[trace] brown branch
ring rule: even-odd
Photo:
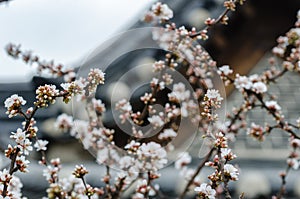
[[[179,198],[179,199],[183,199],[188,191],[190,186],[193,184],[194,180],[196,177],[200,172],[205,165],[206,162],[210,159],[212,155],[215,150],[215,148],[212,148],[207,155],[200,164],[194,174],[188,182],[187,185],[186,185],[184,190],[181,194]]]
[[[260,101],[264,109],[266,109],[268,112],[269,113],[273,116],[275,120],[278,120],[278,125],[280,125],[280,128],[285,131],[289,133],[291,135],[298,139],[300,139],[300,136],[295,133],[295,132],[288,128],[285,128],[285,124],[282,120],[281,121],[278,117],[275,112],[276,111],[274,111],[267,107],[265,103],[262,98],[262,96],[254,92],[250,91],[249,92],[251,93]]]
[[[84,177],[81,177],[81,179],[83,183],[86,190],[86,196],[89,198],[87,199],[91,199],[91,197],[88,192],[88,188],[85,180]]]
[[[211,27],[216,25],[220,23],[225,16],[231,11],[229,8],[226,8],[219,16],[215,21],[214,23],[210,24],[205,26],[202,30],[190,35],[191,38],[194,38],[200,35],[201,35],[202,32],[205,31],[209,30]],[[235,0],[234,3],[237,4],[238,2],[239,1]]]
[[[287,166],[285,173],[281,175],[281,179],[282,181],[281,185],[280,190],[277,196],[277,199],[282,199],[286,192],[286,186],[285,188],[286,184],[286,178],[289,172],[291,167],[289,166]]]
[[[63,71],[61,70],[65,67],[61,64],[54,64],[54,61],[41,61],[41,60],[38,56],[34,55],[32,55],[31,51],[24,51],[20,50],[21,45],[18,45],[10,43],[6,47],[7,54],[12,57],[16,59],[22,59],[25,63],[30,65],[35,64],[38,66],[38,72],[40,73],[44,70],[49,70],[49,71],[51,74],[56,76],[59,77],[69,74],[70,72],[74,72],[74,70],[70,68]],[[2,0],[0,0],[0,4]],[[5,0],[8,1],[10,0]]]
[[[276,75],[268,79],[267,78],[268,82],[276,82],[274,81],[280,77],[282,77],[287,71],[288,73],[288,70],[284,68],[282,71],[281,71]]]

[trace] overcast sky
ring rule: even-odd
[[[42,58],[47,60],[54,59],[56,63],[62,63],[66,65],[73,63],[80,59],[99,45],[105,40],[122,30],[128,28],[128,26],[138,20],[143,11],[154,1],[146,0],[25,0],[14,0],[7,4],[0,4],[0,68],[0,82],[17,81],[28,81],[33,73],[29,66],[22,63],[22,61],[16,61],[6,55],[4,48],[7,43],[11,42],[17,44],[22,44],[22,48],[31,50]]]

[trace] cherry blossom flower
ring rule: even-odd
[[[60,86],[67,92],[63,97],[63,101],[66,103],[68,103],[71,99],[73,96],[78,95],[77,100],[80,101],[80,100],[85,98],[84,96],[85,92],[84,88],[86,87],[88,83],[85,79],[81,78],[78,78],[80,79],[71,82],[63,83]]]
[[[136,152],[139,148],[141,144],[140,143],[133,140],[131,142],[125,145],[124,149],[125,149],[130,153]]]
[[[121,170],[122,169],[128,169],[130,167],[135,163],[135,159],[133,157],[127,156],[125,156],[121,158],[119,162]]]
[[[24,97],[19,96],[16,94],[13,95],[5,100],[4,105],[6,109],[7,107],[6,115],[7,113],[9,118],[16,116],[19,112],[21,108],[21,106],[26,104],[26,101],[22,98]]]
[[[57,90],[55,85],[49,85],[47,84],[43,86],[39,86],[37,90],[36,91],[36,96],[37,102],[36,100],[35,105],[39,107],[40,108],[47,107],[49,104],[50,102],[51,104],[55,103],[56,100],[54,99],[58,96],[59,92],[58,90]]]
[[[31,114],[33,111],[33,107],[29,107],[26,112],[26,114]]]
[[[295,170],[298,170],[300,165],[300,163],[298,159],[294,158],[288,158],[287,160],[287,164]]]
[[[265,103],[267,107],[273,111],[280,111],[281,109],[281,108],[276,101],[272,100],[270,101],[266,101]]]
[[[241,76],[238,74],[237,73],[236,78],[234,82],[235,87],[241,91],[244,89],[250,89],[252,87],[252,83],[249,79],[249,78],[245,76]]]
[[[221,148],[221,157],[228,161],[235,159],[237,156],[234,154],[233,154],[231,149],[227,148]]]
[[[120,158],[117,151],[111,147],[107,146],[107,147],[101,149],[97,151],[97,162],[100,164],[110,164],[115,163],[120,161]]]
[[[168,20],[172,18],[173,18],[173,11],[169,8],[167,4],[163,4],[160,2],[155,3],[157,4],[152,5],[151,11],[152,12],[147,14],[149,15],[153,15],[151,16],[156,17],[161,21]]]
[[[267,92],[267,85],[266,87],[265,83],[261,82],[255,82],[252,86],[253,90],[257,93],[259,94]]]
[[[183,152],[178,155],[179,159],[177,160],[176,160],[175,164],[175,168],[177,169],[181,169],[187,165],[191,163],[192,159],[188,152]]]
[[[172,75],[171,75],[167,73],[165,73],[162,77],[166,85],[169,85],[173,83]]]
[[[181,102],[186,100],[189,99],[191,94],[189,90],[186,90],[186,88],[184,84],[180,82],[181,83],[174,84],[173,87],[172,92],[168,94],[169,99],[170,101]]]
[[[62,113],[64,114],[59,115],[56,120],[55,125],[56,128],[62,130],[64,132],[66,132],[72,128],[73,124],[73,120],[72,116],[66,115],[68,114]]]
[[[261,128],[261,126],[254,123],[251,123],[251,128],[247,129],[247,134],[256,139],[260,141],[263,141],[265,139],[264,136],[264,130],[262,126]]]
[[[102,102],[99,98],[98,100],[94,98],[92,100],[93,107],[98,114],[101,114],[105,112],[106,110],[104,103],[102,103]]]
[[[167,153],[163,147],[159,144],[154,142],[150,142],[146,144],[144,143],[142,144],[137,151],[137,156],[138,154],[139,159],[144,159],[145,157],[147,161],[148,159],[149,157],[150,159],[150,161],[146,165],[146,169],[154,170],[161,169],[167,162],[167,158],[166,160]]]
[[[87,169],[82,165],[78,166],[80,165],[76,165],[76,166],[72,174],[77,178],[82,178],[88,173],[89,173]]]
[[[130,118],[132,111],[132,107],[129,102],[125,99],[121,99],[123,100],[118,101],[115,106],[117,111],[118,109],[121,113],[119,117],[121,119],[121,123],[125,123],[126,120]]]
[[[199,196],[199,197],[204,198],[211,199],[215,199],[216,197],[216,190],[214,190],[211,186],[206,183],[202,183],[199,187],[195,187],[194,190]]]
[[[223,148],[228,148],[228,143],[227,138],[224,133],[220,132],[218,133],[217,133],[215,137],[216,137],[215,142],[214,140],[214,144],[216,147]]]
[[[151,87],[154,88],[155,88],[157,85],[159,90],[163,90],[165,87],[165,82],[164,81],[160,81],[160,80],[156,78],[152,78],[152,79],[150,83]]]
[[[161,133],[159,134],[158,139],[164,140],[165,139],[175,138],[177,135],[177,134],[174,130],[169,128],[170,129],[166,129]]]
[[[16,164],[18,167],[19,171],[24,172],[24,173],[28,172],[28,169],[27,169],[30,162],[29,160],[26,160],[25,156],[18,156],[16,159]]]
[[[39,139],[39,141],[38,139],[34,145],[34,147],[35,147],[37,151],[46,151],[47,149],[46,145],[49,143],[47,140],[43,140]]]
[[[76,73],[73,71],[71,71],[67,73],[64,75],[64,81],[66,82],[70,82],[74,80],[76,76]]]
[[[96,89],[99,84],[104,84],[105,78],[105,73],[103,73],[100,69],[96,68],[92,69],[90,69],[90,71],[88,75],[87,79],[89,83],[88,89],[90,93],[92,93],[96,91]]]
[[[24,131],[20,128],[18,128],[16,132],[17,133],[11,132],[12,135],[9,137],[12,138],[17,142],[15,143],[22,145],[20,144],[24,144],[26,137],[27,139],[26,132]]]
[[[21,188],[22,190],[23,185],[19,177],[18,177],[14,175],[13,175],[9,183],[8,187],[8,191],[12,194],[12,198],[19,198],[26,199],[26,197],[22,197]],[[5,197],[3,198],[5,199],[9,199],[11,198],[7,196]]]
[[[18,145],[18,147],[22,150],[20,151],[26,155],[29,155],[29,151],[32,151],[33,150],[32,143],[29,139],[25,139],[23,143]]]
[[[284,49],[280,47],[274,47],[272,50],[273,54],[280,56],[278,57],[283,57],[285,52],[285,49]]]
[[[8,183],[11,179],[13,177],[8,173],[10,172],[6,169],[2,169],[4,170],[0,171],[0,182],[4,184]]]
[[[224,65],[222,66],[218,69],[218,73],[219,75],[223,75],[227,76],[233,73],[233,70],[231,69],[230,68],[228,65]]]
[[[236,169],[233,165],[229,164],[225,164],[224,167],[224,174],[230,178],[231,180],[236,181],[238,180],[239,173],[237,167]]]
[[[291,147],[296,148],[294,149],[299,148],[300,148],[300,139],[297,139],[293,137],[292,136],[289,140]]]
[[[221,102],[223,99],[220,95],[219,91],[214,89],[208,89],[206,94],[205,96],[209,99],[216,102]]]
[[[60,168],[58,167],[53,167],[49,165],[43,170],[43,175],[49,183],[53,183],[58,177],[58,173],[60,170]]]
[[[155,72],[162,71],[166,66],[165,67],[165,62],[161,60],[157,61],[152,65],[154,73]]]
[[[230,0],[228,0],[224,2],[224,8],[225,6],[227,10],[228,9],[232,11],[235,11],[236,6],[234,1]]]
[[[150,186],[149,188],[148,185],[147,180],[143,179],[144,180],[139,180],[137,186],[137,192],[144,194],[150,190]]]
[[[160,116],[156,115],[154,115],[150,117],[149,116],[148,120],[153,126],[154,128],[158,128],[163,126],[164,125],[164,121],[163,120]]]

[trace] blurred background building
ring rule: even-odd
[[[229,26],[216,26],[209,32],[211,39],[202,44],[212,57],[220,65],[227,64],[233,67],[235,72],[242,74],[252,74],[265,70],[268,66],[267,60],[270,56],[270,50],[276,43],[276,38],[283,34],[293,26],[297,11],[300,7],[300,2],[293,0],[248,0],[243,7],[239,7],[230,17]],[[231,185],[237,194],[245,190],[247,198],[268,198],[279,188],[281,181],[278,175],[285,166],[285,159],[288,154],[287,136],[277,132],[272,133],[263,144],[257,142],[246,136],[246,131],[237,138],[235,150],[239,158],[239,165],[242,174],[240,181]],[[121,21],[111,29],[107,27],[96,27],[106,31],[106,35],[91,35],[87,31],[77,37],[91,37],[90,43],[84,47],[78,45],[74,55],[56,56],[48,52],[43,52],[46,56],[67,62],[73,67],[85,65],[100,65],[103,59],[111,54],[118,54],[122,48],[143,41],[143,34],[139,38],[117,39],[106,48],[96,48],[101,42],[107,39],[109,35],[134,28],[145,27],[143,23],[138,21],[141,17],[143,12],[149,8],[149,2],[145,2],[136,7],[137,12],[131,17],[123,20],[115,19],[116,15],[110,16],[108,12],[98,20],[111,21]],[[41,110],[36,116],[39,129],[39,136],[50,141],[49,148],[47,154],[50,158],[60,156],[66,166],[64,172],[66,176],[76,164],[83,163],[93,172],[101,174],[101,170],[90,154],[82,149],[78,142],[66,134],[53,130],[53,125],[56,116],[63,112],[72,113],[72,109],[59,101],[45,111]],[[221,0],[164,0],[174,10],[175,16],[174,20],[178,26],[184,25],[188,28],[194,27],[201,28],[205,19],[210,16],[215,17],[219,15],[223,9]],[[32,72],[24,71],[29,81],[24,80],[21,73],[18,79],[13,79],[14,72],[7,72],[11,65],[18,63],[18,61],[8,61],[4,64],[0,61],[2,71],[6,74],[1,74],[0,99],[1,104],[9,96],[16,93],[24,97],[28,104],[32,104],[35,98],[35,90],[39,85],[47,83],[57,84],[57,80],[39,77],[33,77]],[[300,94],[299,89],[300,79],[298,74],[289,73],[285,78],[280,79],[278,84],[272,87],[270,91],[278,96],[278,100],[283,108],[283,112],[289,121],[294,121],[300,116]],[[104,101],[109,102],[110,85],[115,83],[117,74],[121,75],[132,67],[141,64],[152,63],[161,56],[161,52],[152,49],[134,51],[120,57],[110,65],[110,70],[106,79],[107,91],[102,96]],[[23,191],[31,198],[40,198],[45,195],[44,188],[47,184],[42,175],[42,168],[33,162],[30,169],[32,172],[28,175],[21,175],[22,180],[27,181]],[[0,125],[1,129],[0,146],[3,150],[10,141],[9,134],[21,125],[22,120],[18,117],[7,119],[3,105],[0,109]],[[162,190],[171,198],[183,185],[178,175],[168,175],[174,173],[171,166],[162,170],[164,176],[160,181]],[[300,198],[300,172],[293,172],[288,178],[287,190],[289,194],[286,198]],[[247,116],[247,121],[262,124],[272,121],[267,114],[256,110]],[[227,110],[234,106],[239,105],[240,95],[230,88],[226,89],[227,97]],[[16,0],[7,5],[0,4],[0,9],[5,15],[6,10],[15,9],[21,4],[26,7],[27,2]],[[39,38],[41,43],[47,39],[47,35],[52,34],[52,30],[58,34],[54,28],[65,28],[55,26],[56,21],[45,21],[49,26],[44,38]],[[0,13],[0,22],[9,29],[10,23],[19,22],[17,18],[11,22]],[[0,33],[0,39],[1,49],[5,46],[6,42],[17,42]],[[72,11],[72,3],[68,2],[71,7],[62,13],[53,12],[53,17],[69,13],[80,14]],[[90,176],[88,180],[91,184],[99,184],[101,178],[97,176]],[[26,48],[33,48],[39,55],[39,48],[22,41],[20,37],[20,43]],[[118,84],[122,91],[130,93],[130,84]],[[91,15],[88,21],[77,22],[80,26],[87,29],[86,23],[93,21],[95,16]],[[191,153],[195,155],[195,164],[199,162],[198,153],[199,148],[192,148]],[[133,10],[126,0],[127,6],[122,7],[122,10],[130,10],[119,17],[123,17]],[[57,43],[51,49],[59,51],[67,46]],[[105,120],[107,126],[113,127],[112,117],[108,115]],[[90,0],[84,8],[86,12],[93,7],[94,1]],[[7,160],[2,157],[0,167],[7,166]],[[118,6],[106,7],[105,2],[102,9],[115,10]],[[62,40],[73,33],[69,32],[62,36]],[[140,71],[140,77],[147,76],[146,72]],[[32,159],[37,159],[39,154],[32,154]],[[36,0],[30,3],[35,4],[40,5]],[[100,38],[94,43],[92,38]],[[27,21],[39,16],[34,15]],[[16,36],[23,32],[15,32]],[[2,51],[1,58],[6,55]],[[90,31],[100,30],[91,28]],[[98,10],[91,10],[96,14]],[[66,47],[70,49],[74,47],[70,46]],[[116,2],[121,4],[121,0]],[[93,28],[96,24],[91,24]]]

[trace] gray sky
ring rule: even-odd
[[[75,62],[91,51],[107,39],[122,30],[128,28],[128,25],[138,20],[143,12],[153,1],[147,0],[14,0],[7,4],[0,4],[0,69],[0,82],[23,81],[28,81],[33,72],[28,65],[23,64],[21,60],[16,61],[6,55],[4,48],[8,42],[22,45],[23,49],[31,50],[45,60],[55,59],[55,63],[62,63],[65,65],[71,64]]]

